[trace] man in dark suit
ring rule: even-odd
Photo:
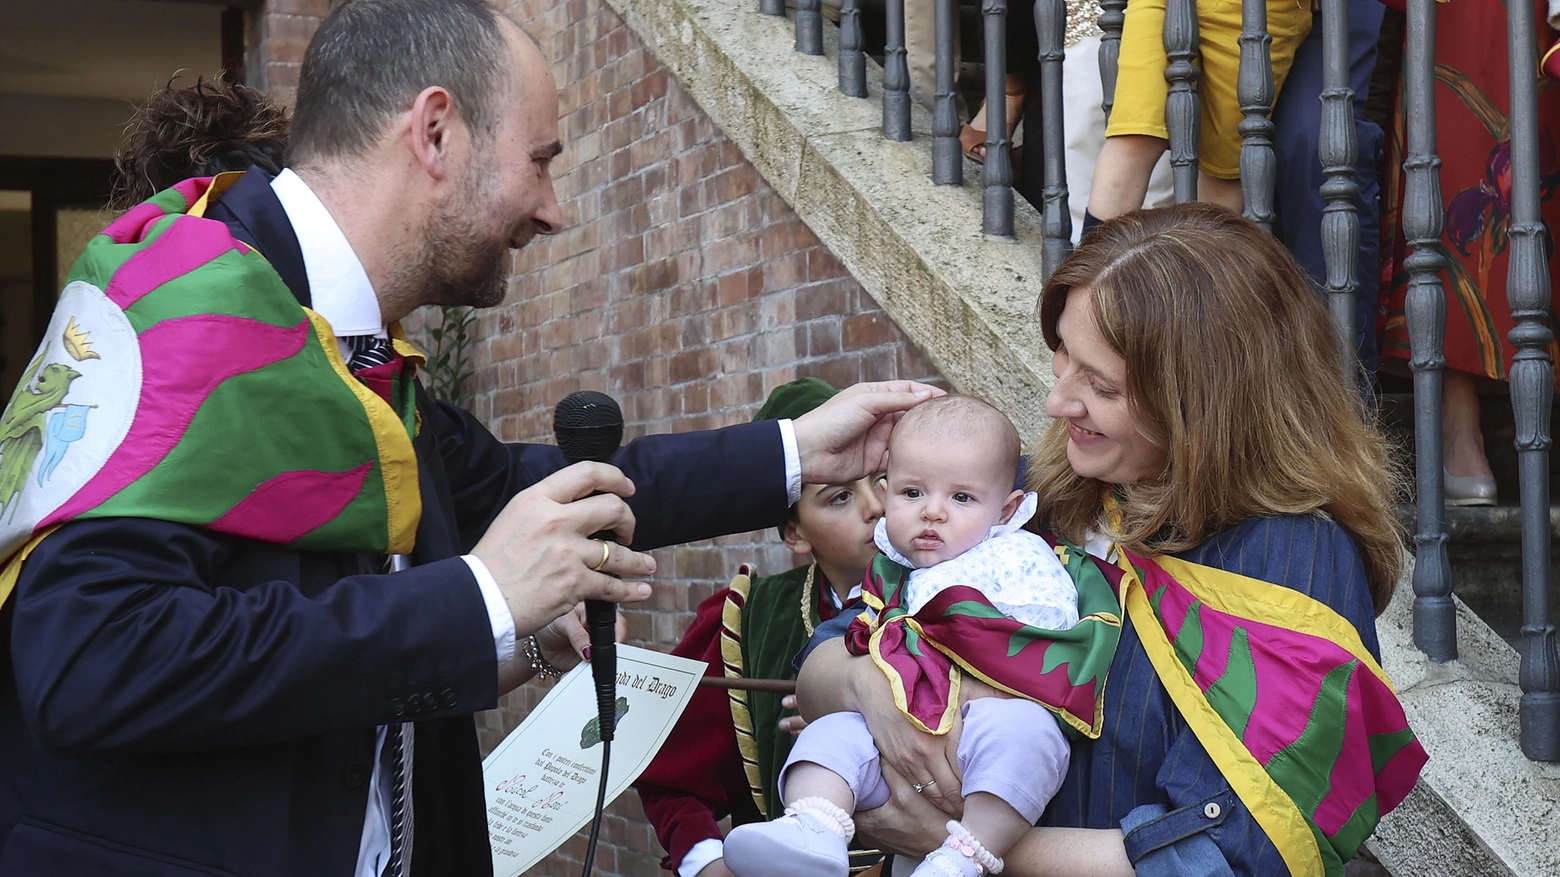
[[[382,556],[343,550],[305,550],[216,528],[147,517],[81,517],[33,537],[0,617],[0,875],[480,875],[491,871],[478,751],[471,716],[539,670],[571,666],[587,642],[573,611],[583,599],[644,600],[653,570],[647,548],[767,526],[793,500],[801,482],[849,481],[879,467],[893,416],[934,391],[897,381],[854,388],[803,419],[635,441],[622,450],[613,466],[565,463],[556,448],[501,444],[465,412],[417,394],[414,448],[420,509],[410,570],[385,575]],[[336,6],[310,45],[301,78],[288,170],[272,179],[259,170],[212,188],[204,214],[265,257],[290,294],[329,324],[344,360],[375,370],[374,356],[396,356],[386,328],[421,304],[493,305],[505,294],[509,251],[563,226],[547,165],[558,152],[556,88],[534,44],[482,0],[358,0]],[[627,548],[588,538],[613,529]],[[208,455],[237,455],[239,448],[206,448]]]

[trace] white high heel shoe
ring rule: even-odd
[[[1455,476],[1443,470],[1445,505],[1458,507],[1475,506],[1494,506],[1497,501],[1497,489],[1494,477],[1489,475],[1479,476]]]

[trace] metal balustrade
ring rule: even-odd
[[[983,229],[986,234],[1011,237],[1014,229],[1014,204],[1011,144],[1007,131],[1006,93],[1005,82],[1007,64],[1006,51],[1006,0],[983,0],[982,9],[985,49],[986,125],[985,158],[983,165]]]
[[[1530,760],[1560,761],[1560,665],[1550,593],[1549,434],[1555,382],[1548,350],[1554,333],[1546,324],[1551,298],[1546,235],[1540,211],[1535,22],[1530,2],[1506,3],[1511,83],[1512,196],[1508,299],[1517,324],[1508,337],[1517,351],[1509,379],[1520,471],[1522,536],[1521,747]],[[1436,148],[1435,61],[1436,0],[1407,0],[1407,42],[1404,59],[1407,150],[1402,226],[1409,246],[1406,311],[1415,404],[1416,506],[1413,624],[1414,644],[1435,662],[1457,659],[1456,607],[1447,552],[1441,434],[1442,384],[1447,297],[1441,274],[1447,264],[1441,248],[1444,213]],[[1320,0],[1319,19],[1323,32],[1323,85],[1319,157],[1325,179],[1320,191],[1325,203],[1321,234],[1326,273],[1323,289],[1344,343],[1342,369],[1352,382],[1357,370],[1353,349],[1357,256],[1361,239],[1355,167],[1358,159],[1348,49],[1348,0]],[[1241,184],[1248,218],[1272,231],[1277,164],[1270,116],[1275,94],[1265,0],[1243,0],[1238,82]],[[1039,51],[1043,181],[1041,213],[1043,275],[1047,278],[1072,250],[1062,106],[1066,0],[1033,0]],[[1166,119],[1176,201],[1197,198],[1199,116],[1197,0],[1167,0],[1163,39],[1168,63]],[[1007,0],[982,0],[987,128],[983,174],[983,231],[1011,237],[1014,227],[1013,180],[1005,94]],[[955,70],[958,0],[936,0],[932,179],[938,186],[964,184]],[[904,0],[882,0],[886,27],[883,78],[883,137],[900,142],[912,139]],[[841,0],[838,85],[843,93],[864,99],[868,94],[860,0]],[[1113,106],[1126,0],[1101,0],[1099,66],[1106,119]],[[821,0],[795,0],[796,52],[823,55]],[[759,0],[762,14],[785,15],[784,0]]]
[[[1508,43],[1511,92],[1512,203],[1507,290],[1509,304],[1516,324],[1508,336],[1517,350],[1508,380],[1516,426],[1521,505],[1523,615],[1519,682],[1523,692],[1519,708],[1522,750],[1531,760],[1560,761],[1560,660],[1557,655],[1549,586],[1552,580],[1549,534],[1549,479],[1550,421],[1554,390],[1554,373],[1547,349],[1553,336],[1545,321],[1552,297],[1545,249],[1545,230],[1540,211],[1539,129],[1537,117],[1537,63],[1533,4],[1516,0],[1507,3]]]
[[[1201,125],[1200,112],[1200,97],[1197,90],[1200,74],[1194,63],[1198,50],[1198,27],[1195,0],[1166,0],[1163,41],[1168,63],[1165,74],[1169,87],[1165,113],[1174,196],[1176,203],[1196,200],[1198,191],[1198,158],[1197,149]]]
[[[1065,134],[1062,108],[1064,45],[1066,22],[1065,0],[1036,0],[1035,13],[1041,69],[1041,101],[1044,168],[1044,185],[1042,199],[1042,272],[1048,278],[1071,252],[1072,225],[1065,172]]]
[[[1321,234],[1326,277],[1324,287],[1340,334],[1342,355],[1341,369],[1352,378],[1356,368],[1354,355],[1355,301],[1359,288],[1355,262],[1361,245],[1360,224],[1355,204],[1361,190],[1355,179],[1358,149],[1354,115],[1354,93],[1350,84],[1348,0],[1321,0],[1323,36],[1323,78],[1321,127],[1318,153],[1326,178],[1320,190],[1325,202]],[[1267,228],[1273,219],[1270,200],[1262,202],[1266,213],[1256,209],[1247,190],[1247,214]],[[1270,109],[1273,102],[1270,62],[1264,57],[1261,62],[1269,73],[1262,109]],[[1264,113],[1265,133],[1271,137],[1272,125]],[[1243,152],[1242,178],[1247,176]]]
[[[1274,102],[1275,92],[1270,50],[1272,40],[1267,28],[1267,8],[1265,0],[1242,0],[1242,32],[1238,40],[1241,54],[1237,83],[1237,97],[1243,117],[1237,129],[1241,136],[1240,169],[1246,216],[1271,233],[1274,220],[1274,194],[1277,162],[1272,141],[1274,126],[1269,116]],[[1350,134],[1353,130],[1352,114],[1347,120]],[[1347,170],[1352,179],[1352,160]]]
[[[1434,95],[1435,0],[1408,0],[1405,105],[1408,156],[1404,163],[1406,181],[1401,223],[1412,252],[1404,262],[1409,275],[1405,308],[1411,344],[1410,368],[1413,374],[1417,503],[1415,547],[1413,626],[1415,645],[1438,663],[1457,658],[1456,615],[1446,546],[1441,415],[1446,297],[1440,274],[1446,262],[1440,248],[1444,215],[1436,147],[1436,117]]]
[[[936,185],[961,185],[963,181],[963,158],[958,137],[960,126],[956,93],[956,80],[957,0],[935,0],[934,10],[935,26],[935,92],[933,110],[933,158],[932,179]]]
[[[866,54],[864,50],[864,36],[861,23],[860,0],[844,0],[840,12],[839,67],[839,88],[845,94],[853,97],[864,98],[868,96],[866,77]]]

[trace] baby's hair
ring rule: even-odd
[[[1015,481],[1022,448],[1019,434],[1010,419],[995,407],[977,397],[966,395],[947,395],[920,403],[906,413],[895,427],[890,440],[890,458],[893,444],[907,436],[966,439],[982,442],[1009,473],[1009,482]]]

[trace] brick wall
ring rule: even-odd
[[[307,44],[324,16],[334,4],[335,0],[265,0],[263,5],[252,8],[246,27],[249,41],[245,61],[247,83],[267,91],[272,97],[288,105],[294,102],[299,71]]]
[[[560,236],[536,241],[517,256],[509,299],[478,319],[474,411],[504,441],[550,440],[552,405],[576,389],[601,390],[621,401],[630,436],[710,428],[747,421],[772,388],[800,376],[819,376],[840,387],[860,380],[937,379],[936,370],[904,336],[602,0],[520,0],[501,7],[542,45],[560,86],[563,153],[552,165],[568,228]],[[771,532],[743,534],[658,552],[657,592],[646,608],[627,610],[631,642],[665,650],[679,639],[699,601],[721,589],[741,562],[755,562],[762,572],[788,568],[792,558]],[[262,47],[273,93],[290,97],[301,52],[327,0],[271,0],[259,18],[269,37]],[[656,877],[662,854],[632,792],[611,807],[596,861],[597,874]],[[533,683],[477,719],[484,752],[496,744],[546,691]],[[577,875],[585,843],[577,836],[532,875]]]

